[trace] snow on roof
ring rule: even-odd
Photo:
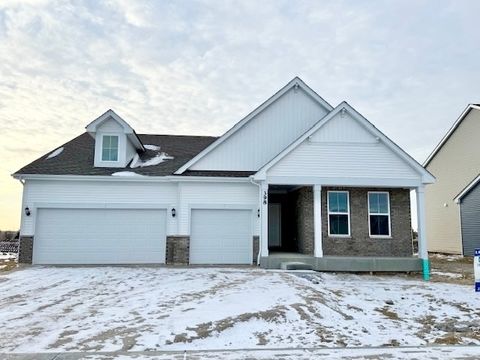
[[[157,165],[167,160],[171,160],[175,158],[171,156],[170,156],[163,152],[159,153],[149,159],[145,160],[140,159],[140,156],[136,153],[130,165],[130,168],[144,167]]]
[[[64,149],[63,145],[62,147],[57,148],[57,149],[50,153],[47,157],[47,159],[50,159],[55,157],[62,153]]]
[[[142,177],[145,175],[138,174],[134,172],[128,171],[119,171],[121,172],[116,172],[111,175],[111,176],[128,177]]]
[[[160,150],[160,146],[156,145],[148,144],[143,146],[145,147],[145,148],[149,150],[158,151]]]

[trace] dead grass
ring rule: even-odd
[[[442,345],[457,345],[462,343],[462,338],[458,336],[455,334],[450,333],[450,334],[444,336],[436,339],[434,341],[435,344]]]
[[[382,314],[388,318],[392,320],[401,320],[396,312],[393,311],[389,308],[385,306],[386,307],[380,308],[375,308],[374,310],[381,313]]]
[[[237,323],[247,322],[253,319],[262,320],[268,322],[276,322],[278,323],[286,319],[286,307],[282,305],[283,306],[277,306],[271,309],[263,311],[251,313],[246,313],[233,317],[229,317],[213,322],[202,323],[194,327],[188,327],[186,330],[195,332],[196,335],[190,336],[186,333],[182,333],[174,335],[173,343],[189,343],[195,340],[208,338],[215,333],[218,334],[223,332],[228,329],[234,327]],[[172,343],[171,341],[166,341],[167,345]],[[258,341],[261,341],[260,337]]]
[[[7,260],[0,260],[0,272],[7,272],[12,270],[16,268],[17,267],[17,263],[15,259],[9,259]]]

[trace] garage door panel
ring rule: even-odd
[[[190,264],[252,264],[252,214],[251,210],[201,209],[193,209],[191,216]]]
[[[145,263],[165,263],[165,240],[166,210],[148,209],[39,209],[37,216],[37,225],[34,243],[34,263],[41,264],[100,264]]]

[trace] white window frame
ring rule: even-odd
[[[107,163],[118,163],[120,160],[120,136],[117,134],[102,134],[101,137],[100,161]],[[117,160],[104,160],[103,157],[103,152],[104,148],[103,147],[104,139],[106,136],[111,137],[117,137]]]
[[[327,212],[328,232],[328,236],[331,237],[350,238],[351,236],[350,212],[350,208],[349,191],[343,190],[328,190],[327,193],[326,202],[327,200]],[[348,234],[331,234],[330,227],[330,215],[347,215],[348,221]],[[347,195],[347,212],[331,212],[330,210],[329,199],[329,194],[331,193],[346,193]]]
[[[387,191],[369,191],[367,195],[368,218],[368,222],[369,236],[371,238],[391,238],[391,219],[390,198],[390,193]],[[379,215],[383,216],[388,215],[388,231],[389,231],[388,235],[373,235],[371,234],[371,230],[370,217],[371,215],[376,216],[374,215]],[[388,213],[370,213],[370,194],[385,194],[387,195],[387,199]]]

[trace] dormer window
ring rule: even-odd
[[[102,161],[118,161],[119,140],[119,136],[109,135],[104,135],[102,139]]]
[[[86,128],[87,132],[95,139],[94,162],[94,167],[117,168],[126,167],[136,154],[145,152],[145,148],[134,130],[121,118],[111,110],[108,111],[90,123]]]

